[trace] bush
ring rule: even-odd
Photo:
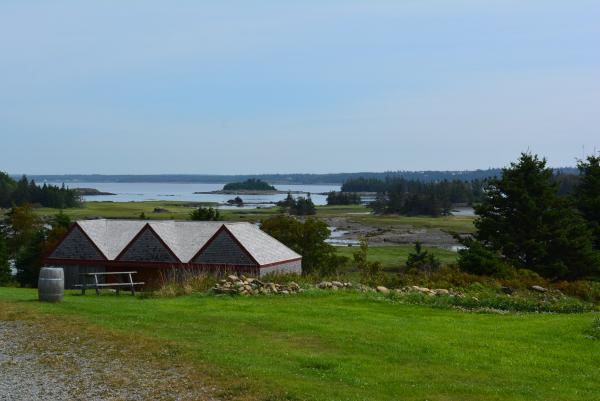
[[[190,213],[190,219],[196,221],[218,221],[222,218],[218,209],[214,209],[211,207],[208,208],[200,207]]]
[[[459,251],[458,264],[459,268],[466,272],[474,274],[498,277],[506,277],[510,276],[510,268],[502,259],[498,253],[488,248],[483,244],[481,242],[473,240],[469,240],[464,242],[467,248]]]
[[[360,273],[360,280],[362,284],[371,285],[377,285],[378,283],[382,283],[383,279],[382,265],[380,261],[372,262],[368,262],[368,242],[365,237],[360,239],[360,247],[353,255],[355,266]]]
[[[438,258],[433,254],[422,250],[421,243],[417,241],[415,244],[415,251],[410,253],[406,262],[407,271],[413,271],[430,272],[439,270],[441,264]]]

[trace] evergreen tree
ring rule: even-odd
[[[30,240],[18,253],[15,262],[15,266],[17,271],[16,278],[17,280],[22,286],[36,288],[39,276],[39,272],[43,264],[43,260],[45,248],[46,230],[41,226],[37,227]]]
[[[576,206],[586,220],[592,231],[594,236],[594,243],[595,249],[600,250],[600,156],[590,156],[584,161],[579,161],[578,166],[580,173],[580,178],[579,183],[576,187],[574,193],[574,198]]]
[[[429,272],[439,270],[441,263],[437,257],[432,253],[423,250],[421,244],[418,240],[415,244],[415,250],[409,254],[406,263],[407,271],[425,272]]]
[[[517,162],[502,170],[502,177],[490,179],[486,185],[485,196],[481,203],[474,208],[478,217],[474,224],[478,230],[474,238],[491,249],[500,252],[508,262],[517,267],[530,269],[548,278],[565,278],[572,279],[598,273],[598,259],[592,248],[592,236],[582,217],[576,211],[564,198],[559,198],[557,194],[558,184],[552,179],[553,171],[546,167],[546,160],[530,154],[524,153]]]

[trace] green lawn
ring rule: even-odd
[[[395,245],[393,246],[383,246],[377,247],[373,246],[369,247],[368,258],[371,261],[380,261],[385,269],[397,268],[404,265],[410,253],[414,251],[414,245]],[[441,248],[433,247],[423,247],[423,249],[436,255],[443,264],[448,264],[456,262],[458,253]],[[356,252],[358,248],[357,246],[349,247],[336,247],[336,248],[338,254],[352,258],[354,252]]]
[[[96,327],[162,342],[180,358],[192,361],[211,375],[218,376],[222,386],[229,386],[229,397],[241,399],[276,400],[464,400],[571,400],[596,400],[600,390],[600,340],[589,339],[584,333],[592,326],[593,314],[554,315],[548,314],[483,314],[392,303],[374,296],[356,293],[328,293],[315,291],[292,297],[215,297],[200,295],[170,299],[141,299],[123,295],[89,296],[68,295],[63,304],[41,304],[36,302],[34,290],[0,288],[0,309],[3,303],[46,315],[45,319],[83,322]]]

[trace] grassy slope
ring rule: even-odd
[[[70,315],[85,319],[91,324],[140,336],[140,341],[151,338],[178,348],[179,357],[193,360],[237,398],[269,400],[543,400],[592,400],[600,393],[600,342],[585,337],[583,333],[590,327],[594,315],[477,314],[415,306],[393,304],[360,294],[333,294],[313,293],[295,297],[270,297],[242,298],[195,296],[172,299],[137,299],[127,296],[67,296],[64,303],[55,305],[34,303],[35,291],[19,289],[0,289],[0,303],[20,301],[20,307],[49,314],[54,317]]]

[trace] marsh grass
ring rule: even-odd
[[[172,269],[165,272],[161,272],[159,281],[161,282],[157,289],[144,292],[144,297],[174,297],[206,292],[216,284],[217,280],[216,276],[199,269],[189,268],[182,268],[178,269]]]

